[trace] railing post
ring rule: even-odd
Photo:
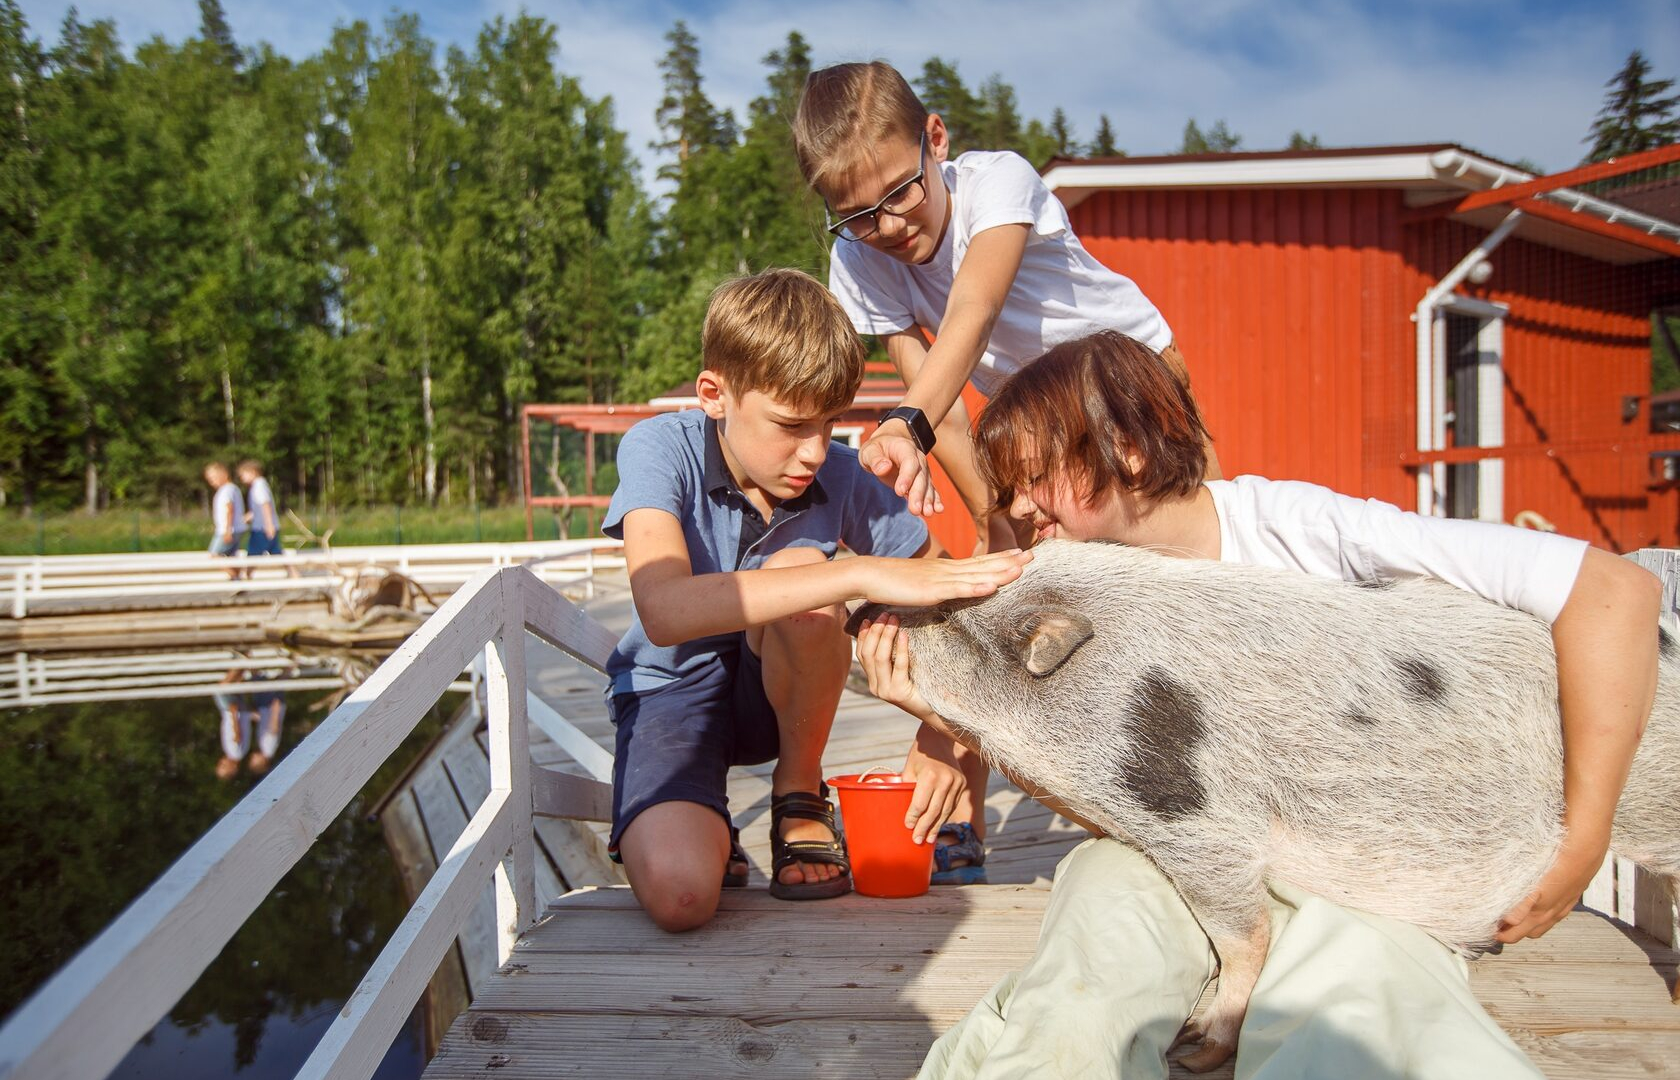
[[[502,605],[502,626],[484,652],[488,706],[488,746],[492,790],[507,790],[513,811],[511,851],[496,872],[496,910],[499,963],[505,963],[519,934],[534,921],[536,914],[535,873],[526,690],[524,589],[525,575],[518,567],[498,571]]]
[[[12,609],[12,617],[16,619],[24,619],[27,614],[26,592],[28,575],[25,567],[21,566],[15,571],[14,580],[14,589]]]

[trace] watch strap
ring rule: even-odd
[[[935,431],[922,409],[902,405],[887,411],[880,417],[879,424],[895,419],[905,422],[915,443],[923,454],[930,453],[936,441]]]

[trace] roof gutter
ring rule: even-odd
[[[1582,213],[1680,243],[1680,225],[1647,215],[1621,205],[1583,193],[1573,188],[1560,188],[1534,197],[1554,202],[1571,211]],[[1431,154],[1430,163],[1441,180],[1461,180],[1470,174],[1488,182],[1485,187],[1496,188],[1537,179],[1534,174],[1501,165],[1456,149],[1444,149]]]

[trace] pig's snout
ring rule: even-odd
[[[857,607],[850,615],[844,629],[849,636],[856,637],[864,621],[876,621],[887,615],[898,616],[903,627],[910,628],[943,621],[947,613],[938,607],[897,607],[866,601]]]

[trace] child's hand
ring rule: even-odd
[[[879,558],[871,562],[861,595],[867,600],[887,605],[927,606],[947,600],[985,596],[1019,577],[1025,565],[1032,557],[1031,553],[1014,549],[963,560],[936,558]]]
[[[1555,862],[1542,879],[1535,891],[1502,918],[1496,936],[1501,943],[1514,943],[1525,938],[1539,938],[1570,913],[1601,866],[1608,851],[1608,838],[1597,840],[1584,835],[1581,829],[1568,834]]]
[[[879,699],[895,705],[924,722],[932,722],[933,712],[911,682],[909,675],[909,650],[908,633],[900,628],[897,617],[888,615],[878,622],[865,621],[857,636],[857,656],[868,681],[870,692]]]
[[[859,462],[862,467],[891,487],[900,496],[906,498],[910,512],[919,516],[930,516],[943,510],[942,500],[933,485],[931,472],[925,457],[912,438],[897,433],[897,429],[879,426],[859,450]]]
[[[966,779],[954,760],[955,746],[948,739],[938,738],[924,741],[925,727],[913,743],[901,773],[904,778],[914,780],[916,785],[904,825],[912,830],[914,843],[935,843],[940,828],[953,814],[959,800],[966,790]]]

